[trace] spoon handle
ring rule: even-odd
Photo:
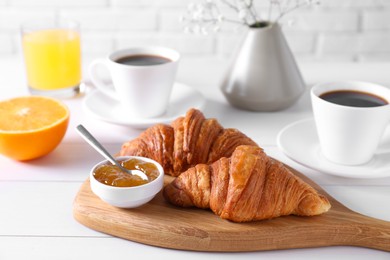
[[[83,138],[93,147],[104,157],[108,160],[113,164],[118,166],[121,168],[123,168],[119,164],[103,146],[98,142],[84,126],[80,125],[79,124],[76,128]]]

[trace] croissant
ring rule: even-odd
[[[206,119],[200,110],[190,109],[184,117],[180,117],[173,121],[171,125],[158,124],[151,127],[146,130],[137,138],[123,144],[119,153],[120,156],[129,155],[148,157],[160,163],[164,169],[165,173],[173,176],[177,176],[182,172],[200,163],[210,164],[222,157],[230,157],[236,147],[240,145],[257,145],[254,141],[236,129],[225,129],[220,125],[216,119]]]
[[[320,194],[313,188],[295,175],[281,163],[267,156],[260,147],[243,145],[236,148],[230,158],[222,158],[210,165],[200,164],[187,170],[164,188],[163,193],[166,200],[175,205],[185,207],[196,207],[206,209],[210,208],[213,212],[222,218],[237,222],[243,222],[268,219],[291,214],[302,216],[311,216],[321,214],[329,210],[331,206],[327,198]]]

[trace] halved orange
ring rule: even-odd
[[[23,97],[18,97],[0,102],[0,153],[16,160],[29,160],[43,156],[55,149],[62,140],[66,132],[69,121],[69,111],[65,104],[56,99],[42,96],[25,96]]]

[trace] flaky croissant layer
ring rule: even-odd
[[[165,198],[174,205],[185,207],[193,206],[205,209],[209,208],[222,218],[237,222],[242,222],[267,219],[291,214],[305,216],[319,215],[329,210],[331,206],[327,198],[320,194],[316,190],[296,176],[282,164],[267,156],[260,147],[244,145],[237,147],[230,158],[222,158],[210,165],[200,164],[187,170],[165,187],[163,193]]]
[[[254,141],[236,129],[226,129],[221,126],[216,119],[206,119],[200,111],[195,109],[190,109],[184,117],[179,117],[170,125],[158,124],[151,127],[145,131],[137,138],[123,144],[119,156],[131,155],[148,157],[160,163],[164,169],[165,173],[173,176],[177,176],[182,172],[189,168],[201,163],[209,164],[217,160],[222,157],[230,157],[236,147],[240,145],[257,145]]]

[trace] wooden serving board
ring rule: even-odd
[[[102,201],[92,193],[88,180],[83,184],[74,201],[73,215],[81,224],[98,231],[133,241],[155,246],[176,249],[202,251],[252,251],[344,245],[358,246],[390,251],[390,222],[380,220],[368,217],[352,211],[344,206],[329,195],[315,183],[295,170],[289,167],[293,172],[315,188],[322,194],[328,197],[332,205],[331,210],[323,215],[311,217],[285,216],[269,220],[246,223],[235,223],[221,219],[210,211],[192,208],[190,209],[173,206],[164,200],[161,191],[150,203],[135,209],[122,209],[114,207]],[[166,176],[166,183],[172,180],[171,177]]]

